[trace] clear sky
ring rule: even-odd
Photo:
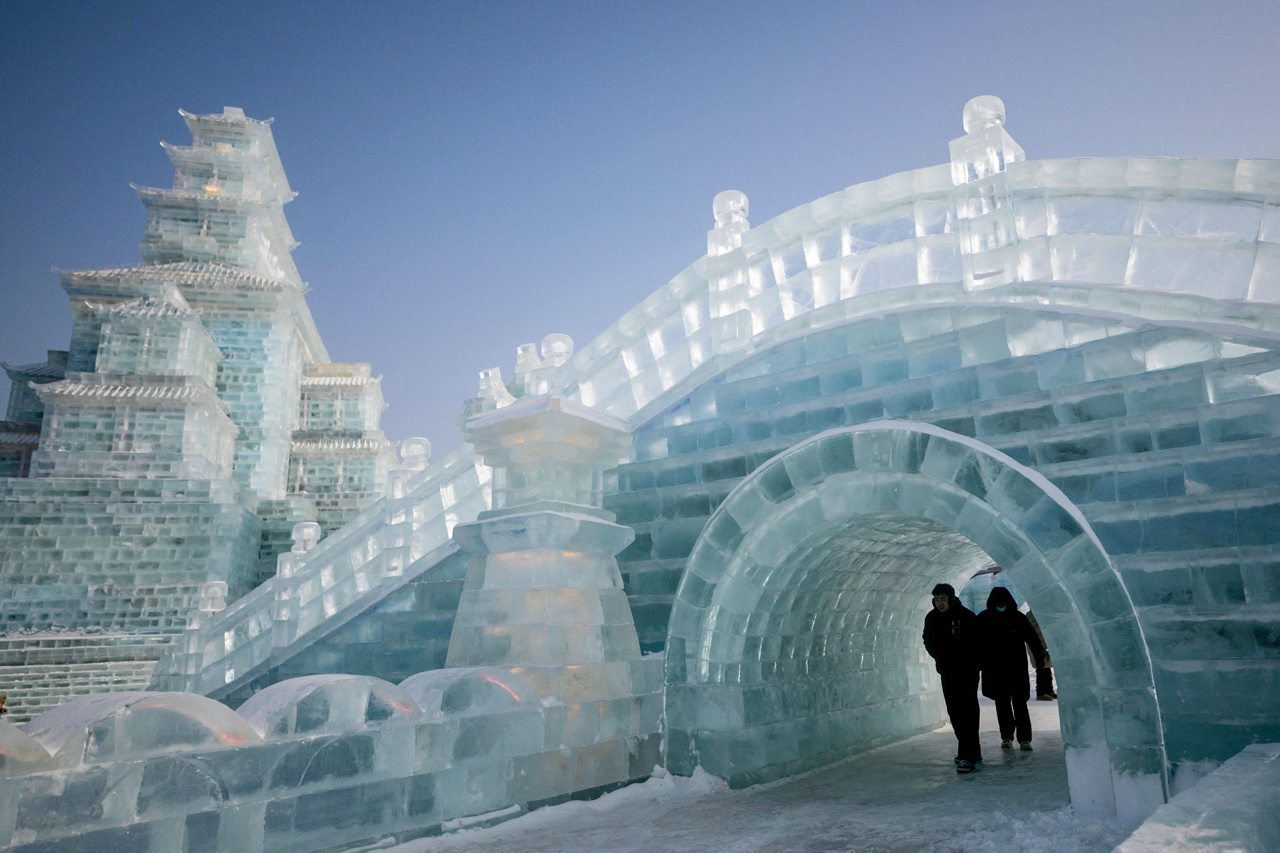
[[[440,453],[462,441],[453,420],[484,368],[499,366],[510,377],[516,345],[564,331],[582,346],[703,253],[712,196],[725,188],[748,193],[753,224],[848,185],[947,161],[947,141],[961,134],[960,108],[972,95],[996,94],[1006,102],[1009,130],[1032,158],[1137,155],[1280,158],[1280,3],[977,3],[957,2],[736,3],[660,2],[352,2],[85,3],[4,1],[0,9],[0,358],[12,364],[42,360],[45,349],[66,349],[70,327],[66,297],[49,269],[136,263],[144,211],[128,183],[170,186],[173,171],[157,142],[190,142],[177,110],[214,113],[231,104],[258,118],[275,117],[274,135],[297,199],[285,209],[300,246],[294,253],[318,327],[334,360],[371,362],[390,405],[382,421],[390,438],[426,435]]]

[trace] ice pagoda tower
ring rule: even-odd
[[[296,246],[282,207],[294,198],[274,143],[270,125],[229,106],[217,115],[182,114],[193,138],[189,146],[162,143],[176,170],[172,188],[134,187],[147,211],[140,266],[59,272],[72,307],[72,338],[68,352],[51,352],[47,365],[4,366],[15,384],[0,439],[0,556],[1,690],[19,718],[72,693],[141,688],[198,604],[205,584],[224,584],[232,601],[270,575],[295,523],[319,521],[328,533],[381,495],[396,455],[378,426],[384,400],[367,364],[331,364],[305,300],[306,289],[290,254]],[[59,631],[58,649],[41,649],[32,631]]]

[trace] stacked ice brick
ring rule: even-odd
[[[1149,651],[1160,715],[1122,702],[1089,722],[1164,744],[1175,773],[1182,763],[1225,759],[1247,743],[1280,735],[1275,682],[1275,628],[1280,616],[1275,555],[1280,504],[1276,461],[1280,254],[1280,164],[1256,161],[1135,159],[1023,162],[990,104],[966,113],[967,134],[953,145],[954,163],[855,186],[743,232],[744,198],[718,199],[710,252],[578,354],[558,380],[569,394],[631,420],[636,450],[604,504],[637,530],[636,542],[619,556],[643,649],[667,643],[671,603],[710,515],[736,485],[772,457],[823,430],[885,418],[928,422],[1002,452],[1049,478],[1090,521],[1134,604],[1108,592],[1073,604],[1088,620],[1138,622],[1144,638],[1134,672]],[[787,652],[823,667],[820,647]],[[1102,661],[1122,646],[1103,646],[1089,652]],[[810,618],[796,597],[792,619]],[[837,619],[833,606],[811,618]],[[975,473],[974,490],[991,485]]]
[[[4,536],[0,541],[0,569],[6,595],[0,610],[4,629],[179,633],[183,630],[206,582],[224,582],[233,601],[274,572],[276,554],[289,548],[288,534],[298,522],[314,522],[322,515],[310,493],[326,493],[325,521],[333,528],[352,516],[385,486],[391,446],[377,429],[382,397],[366,401],[357,450],[334,438],[304,447],[309,465],[344,470],[344,480],[290,492],[287,481],[305,371],[321,375],[328,358],[312,320],[290,252],[295,245],[282,209],[293,197],[274,146],[269,124],[227,107],[220,115],[183,115],[192,134],[191,146],[164,145],[176,169],[173,189],[136,188],[147,209],[142,266],[62,272],[62,285],[70,296],[73,325],[70,351],[46,364],[12,369],[11,423],[0,429],[0,473],[23,478],[0,481]],[[19,669],[10,670],[10,706],[25,714],[21,696],[37,688]],[[103,688],[101,677],[67,683],[45,699]],[[368,377],[367,365],[335,367],[337,373]],[[102,663],[82,648],[66,664]],[[30,446],[32,425],[43,421],[39,449]],[[148,646],[155,661],[165,646]],[[55,666],[44,650],[39,665]],[[104,661],[124,652],[102,651]]]
[[[2,365],[11,383],[10,393],[5,420],[0,422],[0,477],[24,477],[29,475],[31,468],[31,458],[38,447],[41,424],[44,412],[43,404],[33,388],[65,377],[68,352],[49,350],[46,362],[19,366]]]
[[[288,493],[307,496],[317,507],[317,520],[327,534],[339,528],[386,491],[388,472],[398,466],[393,442],[388,442],[379,427],[380,415],[385,406],[381,391],[381,377],[372,377],[369,364],[315,363],[308,366],[302,381],[298,428],[293,432],[288,483]]]
[[[603,791],[648,774],[660,759],[658,721],[661,704],[660,659],[629,663],[629,679],[637,693],[620,727],[601,730],[609,721],[587,714],[577,704],[548,704],[520,677],[496,668],[464,668],[422,673],[395,685],[366,676],[326,675],[288,680],[264,689],[235,711],[202,696],[177,693],[121,693],[81,698],[50,711],[21,728],[0,721],[0,846],[18,853],[57,849],[258,853],[346,848],[390,839],[406,840],[461,826],[512,817],[531,807]]]
[[[256,589],[227,606],[201,615],[186,631],[176,652],[156,668],[154,688],[198,692],[235,704],[283,678],[306,673],[341,671],[387,676],[419,671],[415,660],[441,666],[461,584],[451,535],[458,522],[472,520],[490,505],[490,474],[466,445],[434,462],[428,462],[429,443],[420,438],[401,442],[403,467],[389,473],[387,495],[359,513],[352,521],[316,545],[319,529],[314,521],[296,524],[293,548],[277,556],[277,571]],[[401,647],[400,641],[416,644],[414,650]]]

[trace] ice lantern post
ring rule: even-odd
[[[457,525],[452,537],[471,558],[448,651],[447,666],[497,666],[519,668],[543,695],[562,695],[567,666],[575,669],[573,693],[592,693],[609,679],[608,667],[641,657],[636,632],[615,556],[635,539],[632,528],[614,523],[615,515],[600,508],[604,470],[617,466],[631,440],[625,422],[552,393],[471,417],[465,435],[494,473],[494,507],[474,522]],[[600,679],[584,678],[592,666],[604,667]]]

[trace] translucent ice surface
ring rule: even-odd
[[[359,730],[367,724],[415,714],[420,710],[414,700],[400,688],[372,677],[327,674],[291,679],[273,685],[255,694],[237,709],[241,715],[263,738],[272,739],[296,735]]]
[[[495,667],[451,667],[445,669],[423,672],[404,680],[399,686],[406,694],[414,699],[427,715],[462,715],[496,713],[522,707],[539,707],[539,698],[535,691],[522,679],[508,670]]]
[[[0,776],[22,774],[48,768],[54,765],[49,752],[38,740],[12,723],[0,719]]]
[[[242,717],[218,702],[194,694],[142,692],[101,694],[74,699],[49,711],[22,727],[24,731],[57,757],[60,764],[98,763],[163,752],[243,746],[261,742],[261,738]]]

